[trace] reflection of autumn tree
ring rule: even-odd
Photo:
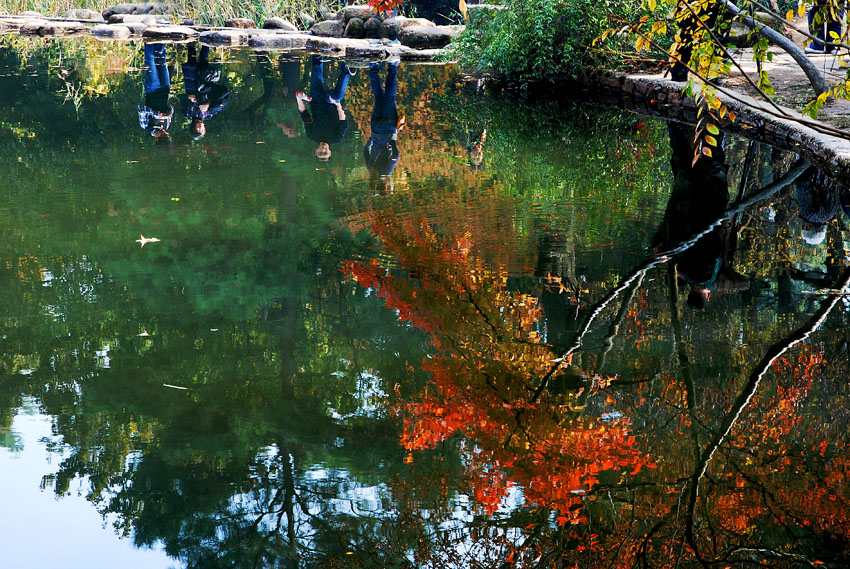
[[[627,381],[602,376],[575,364],[558,372],[535,403],[536,379],[546,375],[558,355],[541,336],[546,329],[537,297],[512,290],[505,269],[484,260],[474,232],[456,236],[430,218],[409,218],[385,209],[353,220],[353,230],[369,226],[383,246],[383,255],[373,261],[348,261],[343,269],[396,312],[400,320],[428,333],[435,350],[422,364],[432,375],[431,385],[414,398],[397,403],[405,424],[401,440],[413,468],[428,456],[418,452],[455,443],[464,458],[466,483],[489,527],[500,527],[505,515],[519,532],[513,541],[494,533],[489,538],[505,560],[555,566],[663,567],[749,563],[791,567],[805,559],[839,563],[848,544],[847,469],[844,434],[831,441],[812,423],[819,408],[834,410],[842,398],[824,398],[818,380],[825,361],[822,345],[799,343],[823,322],[815,317],[803,336],[798,330],[772,348],[779,358],[750,378],[726,377],[723,389],[705,383],[699,374],[689,383],[680,381],[676,361],[651,363]],[[627,301],[615,309],[626,333],[639,337],[661,333],[658,321],[643,321],[642,310],[629,309],[629,302],[645,306],[647,291],[625,286]],[[827,433],[838,433],[847,425],[846,413],[836,414]],[[650,459],[640,448],[655,449]],[[595,360],[584,355],[584,366]]]
[[[483,259],[473,254],[474,236],[441,240],[426,219],[412,220],[397,217],[389,211],[372,214],[372,227],[386,250],[408,269],[410,278],[389,273],[376,262],[347,262],[344,269],[363,286],[372,288],[399,314],[399,318],[428,333],[436,350],[422,365],[432,373],[432,384],[415,400],[398,406],[405,423],[402,444],[410,450],[432,448],[456,433],[461,433],[476,446],[468,451],[469,459],[467,473],[477,500],[490,514],[499,509],[511,485],[519,485],[528,503],[556,510],[558,524],[582,521],[581,496],[598,484],[601,472],[637,472],[653,463],[635,448],[627,419],[598,420],[573,411],[581,390],[577,389],[548,397],[536,404],[531,402],[531,379],[545,374],[555,353],[540,339],[540,308],[535,297],[509,290],[506,270],[488,268]],[[607,379],[578,373],[580,384],[593,391],[605,385]]]

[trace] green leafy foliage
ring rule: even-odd
[[[453,55],[466,65],[490,69],[518,80],[550,77],[557,74],[578,75],[588,68],[615,64],[614,58],[591,46],[594,39],[610,26],[610,17],[616,15],[627,18],[636,14],[635,5],[621,0],[607,0],[603,2],[554,0],[515,0],[507,3],[505,9],[495,10],[476,18],[471,17],[467,30],[454,44]]]

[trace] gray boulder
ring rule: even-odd
[[[345,29],[344,36],[348,38],[365,38],[365,30],[364,21],[358,18],[353,18],[348,21]]]
[[[323,37],[342,37],[345,31],[345,27],[342,20],[327,20],[314,24],[310,29],[310,34]]]
[[[199,32],[192,28],[184,26],[154,26],[146,29],[143,33],[143,37],[148,39],[171,40],[175,40],[180,41],[190,39],[194,39],[199,36]]]
[[[30,11],[25,11],[20,14],[20,16],[24,17],[33,18],[42,18],[46,17],[41,13],[36,11],[28,10]]]
[[[316,22],[316,19],[310,15],[304,12],[300,13],[298,18],[300,23],[301,29],[305,29],[309,30]]]
[[[337,19],[341,19],[347,23],[353,18],[358,18],[364,20],[368,18],[370,13],[370,7],[367,5],[359,5],[355,6],[348,6],[343,8],[337,15]]]
[[[453,39],[461,34],[465,28],[464,26],[408,26],[403,29],[399,35],[398,39],[404,45],[416,49],[433,49],[445,47]]]
[[[321,20],[323,21],[332,20],[337,18],[337,13],[331,10],[325,5],[320,5],[318,12]]]
[[[106,8],[102,13],[103,18],[107,20],[114,14],[154,14],[159,15],[171,13],[171,10],[166,4],[158,3],[123,3]]]
[[[256,28],[256,24],[253,20],[246,18],[230,18],[224,22],[224,27],[243,29],[251,29]]]
[[[131,30],[126,26],[122,25],[116,25],[102,24],[94,27],[90,30],[90,34],[96,38],[109,39],[124,39],[129,38],[132,34]]]
[[[66,11],[63,17],[67,19],[86,20],[95,20],[99,21],[103,19],[101,13],[95,10],[83,9],[71,9]]]
[[[383,22],[383,17],[379,15],[373,15],[367,20],[364,25],[364,29],[365,37],[370,38],[379,38],[381,26]]]
[[[435,24],[429,20],[422,18],[410,18],[399,16],[398,17],[388,18],[384,20],[379,31],[379,37],[386,39],[393,40],[397,39],[402,30],[411,26],[435,26]]]
[[[249,38],[248,43],[249,46],[256,49],[301,49],[305,47],[309,36],[302,34],[262,34],[264,35],[253,36]]]
[[[114,14],[108,18],[108,24],[130,24],[128,23],[141,24],[147,26],[157,25],[156,16],[152,15],[132,14]]]
[[[295,32],[299,31],[297,27],[289,21],[279,17],[273,17],[265,20],[263,24],[263,29],[273,29],[278,30],[291,31]]]
[[[200,40],[203,44],[215,46],[222,45],[228,46],[233,45],[239,45],[247,42],[248,38],[248,33],[240,29],[226,29],[222,30],[211,30],[200,33]]]

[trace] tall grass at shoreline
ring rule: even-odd
[[[339,8],[340,0],[170,0],[162,3],[172,7],[181,16],[192,18],[201,23],[216,25],[229,18],[240,17],[249,18],[260,24],[267,18],[275,16],[283,17],[296,23],[302,12],[316,18],[320,6],[326,6],[332,10]],[[47,16],[60,17],[69,9],[84,8],[101,11],[110,5],[114,5],[126,0],[105,1],[101,0],[0,0],[0,13],[17,14],[27,11],[37,11]]]

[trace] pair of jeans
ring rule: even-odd
[[[815,0],[814,4],[808,12],[808,28],[810,33],[818,39],[812,41],[811,48],[817,51],[824,51],[826,48],[824,42],[839,42],[840,40],[832,37],[832,31],[840,37],[842,30],[842,22],[844,18],[844,11],[842,8],[837,15],[837,20],[833,20],[830,13],[829,2],[826,0]],[[834,7],[836,10],[843,7],[839,5]]]
[[[323,58],[320,56],[312,56],[312,63],[310,81],[310,95],[314,101],[331,104],[331,99],[342,103],[351,75],[350,69],[345,65],[342,66],[334,88],[329,92],[326,88],[324,79]]]
[[[369,72],[371,89],[374,99],[374,104],[372,116],[372,121],[386,120],[397,121],[398,117],[396,101],[398,63],[388,63],[388,71],[384,87],[382,88],[380,75],[381,63],[371,63]]]
[[[167,64],[165,44],[149,43],[145,44],[144,53],[145,66],[144,83],[145,93],[150,94],[161,89],[166,89],[170,88],[170,78]]]

